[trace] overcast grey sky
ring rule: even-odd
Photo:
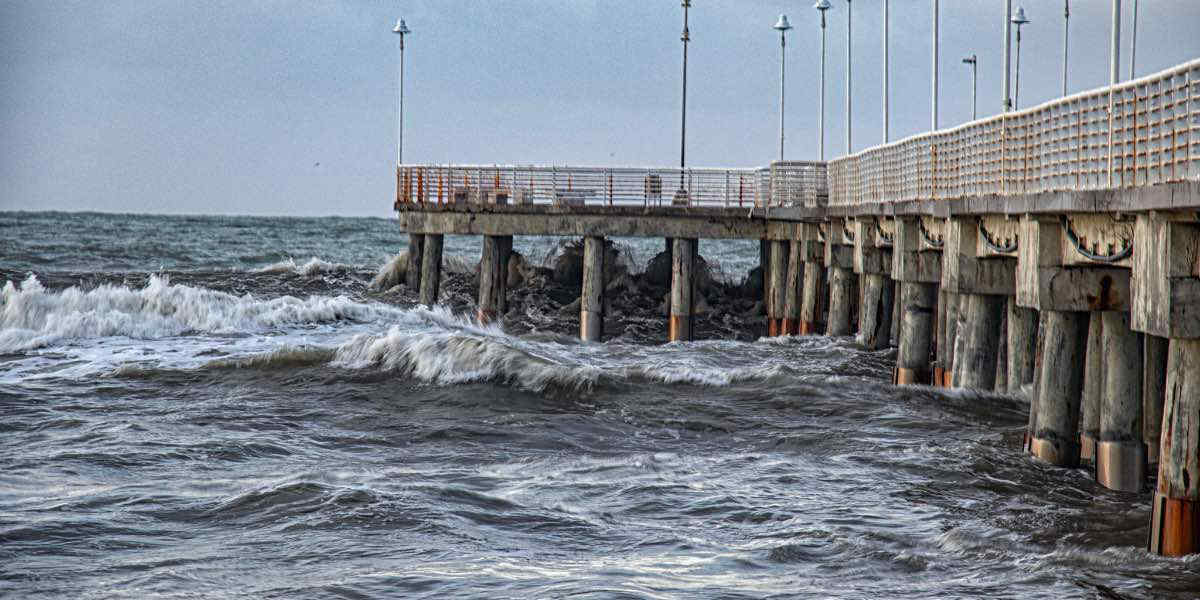
[[[678,162],[681,9],[677,0],[359,0],[287,2],[279,0],[135,1],[0,0],[0,141],[0,209],[300,215],[389,215],[394,183],[396,40],[390,30],[397,15],[408,20],[405,159],[409,162],[671,165]],[[782,11],[795,26],[788,39],[788,158],[815,159],[819,28],[812,0],[693,0],[689,62],[688,163],[694,166],[760,166],[777,153],[779,39],[771,26]],[[941,0],[941,125],[957,125],[970,117],[970,71],[959,59],[978,53],[980,117],[1000,111],[1003,0]],[[931,1],[891,0],[891,139],[925,131],[930,121]],[[1138,72],[1142,76],[1200,56],[1200,0],[1140,0]],[[881,142],[881,0],[854,0],[854,150]],[[1061,84],[1062,0],[1025,0],[1031,23],[1024,28],[1021,105],[1030,106],[1057,97]],[[1103,86],[1107,80],[1110,0],[1073,0],[1071,24],[1071,92]],[[829,14],[826,149],[830,159],[843,153],[846,0],[834,0]],[[1121,76],[1127,77],[1132,0],[1126,0]]]

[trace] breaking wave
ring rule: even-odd
[[[22,351],[52,345],[65,340],[120,336],[141,339],[157,339],[190,333],[229,334],[267,331],[281,327],[339,322],[370,322],[386,316],[394,316],[404,311],[383,305],[363,304],[342,296],[334,297],[313,296],[303,299],[287,296],[270,299],[258,299],[250,295],[239,296],[207,289],[173,284],[164,276],[151,276],[144,289],[131,289],[124,286],[104,285],[88,290],[73,287],[57,292],[49,291],[31,274],[17,287],[9,280],[0,292],[0,352]]]
[[[292,273],[305,276],[313,276],[326,273],[352,271],[358,268],[351,265],[328,262],[313,256],[307,262],[300,264],[292,258],[252,270],[255,273]]]

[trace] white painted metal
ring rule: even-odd
[[[938,128],[939,54],[939,4],[938,0],[932,0],[932,89],[931,93],[932,99],[931,130],[937,130]]]
[[[851,134],[852,122],[852,105],[851,101],[852,81],[852,40],[851,17],[851,0],[847,0],[847,25],[846,48],[846,74],[845,89],[846,149],[845,151],[847,155],[852,154],[852,138]]]
[[[882,27],[883,37],[882,43],[883,49],[882,97],[883,123],[883,143],[887,144],[890,140],[889,129],[889,80],[890,76],[889,67],[889,0],[883,0],[883,13],[882,17],[883,23]]]
[[[1012,0],[1005,0],[1004,37],[1004,68],[1002,90],[1003,90],[1002,101],[1002,111],[1008,111],[1012,109],[1010,89],[1011,77],[1011,43],[1012,39],[1011,30],[1012,8]]]

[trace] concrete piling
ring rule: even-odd
[[[889,279],[887,284],[891,287],[893,300],[892,307],[891,327],[890,336],[890,344],[895,347],[899,346],[900,327],[902,312],[902,302],[900,301],[901,295],[901,285],[899,281]]]
[[[1088,339],[1083,372],[1084,379],[1080,411],[1080,462],[1084,465],[1094,465],[1096,443],[1099,437],[1100,417],[1102,402],[1105,363],[1104,356],[1103,324],[1104,320],[1101,312],[1090,312],[1089,317]]]
[[[889,341],[894,300],[892,293],[893,287],[889,278],[885,275],[873,274],[865,274],[864,278],[863,293],[863,302],[860,314],[860,327],[857,341],[869,350],[875,350],[886,347]]]
[[[1037,311],[1019,306],[1013,297],[1008,297],[1007,302],[1007,381],[1009,393],[1018,391],[1021,387],[1034,382],[1035,357],[1037,349],[1038,316]]]
[[[425,236],[422,234],[408,233],[409,242],[406,259],[405,284],[410,290],[418,291],[420,287],[422,263],[422,252],[424,245]]]
[[[508,265],[512,246],[512,237],[484,235],[482,242],[482,252],[480,264],[479,291],[477,317],[480,323],[490,323],[503,316],[507,308],[506,298]]]
[[[1143,355],[1143,432],[1142,437],[1146,451],[1147,469],[1156,468],[1159,461],[1159,445],[1165,396],[1166,372],[1168,349],[1168,339],[1145,333]]]
[[[1138,492],[1143,489],[1146,470],[1145,452],[1142,440],[1142,406],[1143,344],[1141,335],[1131,330],[1129,312],[1103,312],[1103,346],[1105,350],[1105,360],[1103,390],[1099,424],[1099,434],[1095,453],[1096,481],[1107,488],[1119,491]]]
[[[783,316],[786,300],[787,275],[789,256],[789,246],[786,240],[770,240],[769,263],[768,294],[766,301],[768,317],[768,336],[773,337],[786,334],[782,331]]]
[[[1076,467],[1079,463],[1079,442],[1078,431],[1080,400],[1083,386],[1083,373],[1078,367],[1084,358],[1087,343],[1088,313],[1046,310],[1045,315],[1045,329],[1042,337],[1041,364],[1038,375],[1037,408],[1030,447],[1031,454],[1043,461],[1057,466]]]
[[[804,276],[805,266],[802,253],[803,242],[799,240],[793,240],[788,243],[788,265],[787,270],[781,335],[798,335],[800,331],[801,295]]]
[[[823,276],[824,270],[820,262],[810,261],[805,264],[801,297],[800,328],[800,333],[804,335],[817,334],[823,284]]]
[[[669,322],[669,341],[691,341],[693,335],[694,277],[695,259],[697,251],[697,240],[689,238],[675,238],[673,243],[671,300]]]
[[[1004,313],[1005,297],[981,294],[965,294],[961,296],[966,302],[965,330],[956,332],[961,341],[956,340],[952,379],[954,387],[991,391],[995,386],[996,378],[997,350],[1000,344],[1001,321]]]
[[[837,336],[846,336],[852,334],[851,313],[851,306],[855,298],[852,281],[854,277],[853,272],[849,269],[838,267],[829,267],[829,316],[828,335]]]
[[[601,341],[603,333],[605,276],[605,242],[603,237],[588,236],[584,238],[583,274],[580,307],[580,338],[585,341]]]
[[[1173,338],[1169,341],[1165,402],[1160,451],[1157,487],[1152,506],[1149,551],[1166,556],[1179,556],[1200,552],[1200,426],[1200,339]]]
[[[422,252],[419,303],[423,305],[431,307],[437,304],[439,293],[444,234],[425,234]]]
[[[930,346],[932,341],[933,323],[937,291],[937,286],[923,283],[905,282],[901,287],[902,319],[896,371],[894,377],[894,384],[917,384],[930,382]]]

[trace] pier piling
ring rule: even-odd
[[[1046,324],[1041,353],[1042,362],[1038,378],[1036,421],[1030,447],[1031,454],[1043,461],[1054,465],[1073,468],[1079,465],[1079,439],[1078,432],[1080,401],[1083,384],[1083,371],[1078,367],[1084,358],[1087,342],[1088,314],[1082,312],[1046,311]]]
[[[425,234],[423,243],[421,269],[419,303],[423,305],[431,307],[438,303],[444,238],[444,234]]]
[[[669,320],[669,341],[691,341],[693,336],[693,313],[695,288],[694,283],[695,258],[697,253],[697,240],[689,238],[675,238],[673,243],[671,300]]]
[[[1143,489],[1146,470],[1145,450],[1142,440],[1142,406],[1143,344],[1141,334],[1131,330],[1129,314],[1125,312],[1108,311],[1103,313],[1102,338],[1105,352],[1103,386],[1098,435],[1095,451],[1095,473],[1097,482],[1110,489],[1137,493]]]
[[[603,334],[605,277],[605,241],[603,237],[587,236],[584,240],[583,271],[580,310],[580,338],[585,341],[601,341]]]
[[[479,294],[477,317],[480,323],[491,323],[502,317],[507,309],[507,281],[508,265],[512,247],[512,236],[502,236],[484,235],[482,242],[482,253],[480,265]]]

